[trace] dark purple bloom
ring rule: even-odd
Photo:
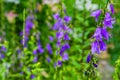
[[[65,61],[69,59],[68,56],[67,52],[66,54],[65,52],[62,56],[62,60]]]
[[[44,50],[41,46],[42,45],[38,44],[38,50],[41,54],[45,51]]]
[[[102,28],[101,31],[102,36],[107,40],[109,40],[110,35],[109,34],[105,28]]]
[[[94,67],[98,67],[98,65],[94,63],[93,64]]]
[[[100,16],[101,12],[101,10],[97,10],[91,13],[91,16],[95,17],[95,20],[98,21],[98,17]]]
[[[91,55],[89,53],[86,60],[86,61],[88,64],[91,60]]]
[[[54,39],[52,36],[49,36],[49,40],[52,42]]]
[[[36,57],[34,57],[33,61],[35,64],[38,60],[37,55]]]
[[[60,15],[58,14],[54,14],[53,17],[56,21],[57,20],[60,18]]]
[[[59,39],[61,39],[63,37],[64,33],[62,30],[61,32],[57,32],[56,34],[56,38]]]
[[[103,28],[97,27],[97,28],[93,36],[92,37],[96,38],[97,42],[98,40],[102,40],[102,38],[106,38],[104,39],[109,40],[109,34],[106,29],[107,28]]]
[[[97,39],[95,40],[102,40],[101,28],[99,27],[98,26],[93,36],[95,38]]]
[[[106,27],[113,28],[113,26],[111,26],[115,23],[115,19],[111,17],[109,12],[108,11],[105,15],[105,18],[103,22],[105,29]]]
[[[33,53],[34,55],[38,53],[38,51],[37,50],[33,50]]]
[[[71,21],[71,17],[67,16],[64,16],[64,20],[67,24],[68,23]]]
[[[52,49],[50,44],[47,44],[46,47],[49,53],[52,54],[52,52],[53,54]]]
[[[49,56],[47,59],[46,59],[49,64],[51,60]]]
[[[0,58],[4,59],[3,58],[5,57],[4,54],[0,54]]]
[[[65,33],[64,36],[64,40],[70,40],[70,36],[69,38],[68,33]]]
[[[35,78],[35,77],[32,73],[30,77],[31,79]]]
[[[58,66],[60,66],[61,68],[62,64],[62,61],[59,60],[58,62]]]
[[[4,45],[3,47],[2,45],[1,50],[2,51],[6,51],[7,50]]]
[[[113,15],[115,11],[114,12],[114,8],[113,4],[110,4],[110,10]]]
[[[52,29],[54,30],[58,30],[62,27],[63,23],[62,19],[60,19],[54,24]]]
[[[101,51],[105,51],[106,49],[106,43],[105,45],[104,41],[99,41],[99,46]]]
[[[100,53],[99,44],[97,41],[94,41],[91,46],[91,48],[92,54],[97,53],[99,54]]]
[[[66,43],[61,47],[60,52],[61,57],[63,53],[63,52],[71,47],[68,45],[70,44]]]

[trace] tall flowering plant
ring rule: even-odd
[[[94,40],[92,41],[91,46],[91,50],[90,54],[88,54],[86,61],[88,63],[90,63],[90,67],[92,68],[88,68],[87,73],[88,74],[90,75],[92,71],[93,74],[94,70],[90,70],[92,69],[93,66],[93,68],[98,66],[95,59],[94,58],[94,54],[100,54],[101,52],[106,50],[107,48],[105,41],[108,41],[111,36],[107,29],[109,28],[112,29],[113,27],[114,22],[115,24],[115,18],[111,16],[115,15],[113,14],[115,13],[113,4],[109,4],[109,6],[110,10],[105,9],[104,11],[100,10],[97,10],[91,13],[91,16],[94,17],[97,24],[97,27],[92,37],[90,38]],[[103,19],[100,19],[100,17],[103,13]],[[107,8],[109,1],[109,0],[108,1],[106,7]]]
[[[56,42],[57,49],[56,53],[57,51],[57,57],[59,54],[62,58],[62,60],[58,60],[56,64],[55,62],[55,67],[58,66],[62,66],[62,62],[66,60],[68,60],[68,55],[65,51],[70,48],[70,46],[67,41],[70,40],[69,34],[70,28],[68,26],[69,22],[70,24],[71,18],[72,17],[66,16],[65,15],[63,19],[62,19],[59,14],[54,14],[53,16],[56,21],[57,22],[53,25],[52,29],[55,30],[56,30],[56,36],[57,44]]]

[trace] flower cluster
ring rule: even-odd
[[[29,16],[26,18],[25,25],[25,31],[20,33],[21,36],[24,36],[24,40],[23,38],[22,43],[24,44],[24,48],[25,47],[28,45],[26,44],[28,40],[28,36],[30,35],[30,31],[33,27],[34,26],[33,19],[34,21],[34,16]]]
[[[106,43],[103,41],[107,40],[108,41],[110,37],[110,35],[108,31],[107,32],[107,28],[113,28],[113,24],[115,23],[115,18],[110,17],[114,14],[114,8],[112,4],[108,5],[110,6],[110,11],[106,11],[105,13],[104,20],[103,18],[102,23],[100,21],[100,25],[101,23],[102,25],[103,26],[99,25],[98,25],[92,37],[93,39],[94,37],[94,40],[91,45],[91,53],[93,54],[89,54],[87,57],[87,62],[89,63],[91,61],[92,57],[92,55],[96,53],[100,54],[101,51],[104,51],[108,48],[106,48]],[[98,24],[99,22],[99,19],[98,21],[100,14],[101,16],[102,10],[97,10],[93,12],[92,11],[91,17],[92,15],[95,19]],[[93,61],[93,66],[97,67],[97,63],[96,65]]]
[[[3,44],[0,48],[0,59],[2,59],[6,56],[4,56],[4,52],[8,51],[7,50]]]
[[[55,30],[56,30],[56,37],[57,41],[56,45],[58,49],[57,51],[56,51],[58,56],[59,54],[62,58],[62,60],[57,60],[59,61],[55,62],[54,66],[56,67],[57,66],[62,66],[62,62],[68,60],[68,54],[64,52],[70,48],[70,47],[67,41],[70,40],[69,33],[70,29],[67,25],[70,23],[71,19],[72,18],[68,16],[64,16],[63,19],[61,18],[59,14],[54,14],[53,17],[56,21],[57,22],[53,25],[52,29]]]
[[[33,52],[34,57],[33,61],[34,63],[38,61],[38,53],[42,54],[43,52],[44,54],[44,49],[42,48],[42,44],[41,46],[39,35],[40,37],[39,32],[36,37],[37,39],[37,49],[34,49]]]

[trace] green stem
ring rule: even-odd
[[[0,0],[0,21],[1,33],[1,35],[3,30],[4,24],[4,19],[3,6],[3,0]]]
[[[23,13],[23,49],[24,51],[25,39],[25,18],[26,10],[24,8]]]

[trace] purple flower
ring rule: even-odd
[[[26,20],[25,31],[28,36],[30,33],[30,31],[34,25],[32,21],[28,20]]]
[[[36,57],[34,57],[33,61],[35,64],[38,60],[37,55]]]
[[[96,38],[97,42],[98,40],[102,40],[102,38],[106,38],[104,39],[109,40],[109,34],[106,29],[107,28],[103,28],[97,27],[97,28],[93,36],[92,37]]]
[[[46,59],[49,64],[51,60],[49,56],[47,59]]]
[[[70,44],[66,43],[61,47],[60,52],[61,57],[63,53],[63,52],[71,47],[68,45]]]
[[[54,24],[52,29],[54,30],[58,30],[62,27],[63,23],[62,19],[60,19]]]
[[[41,54],[45,51],[44,50],[41,46],[42,45],[38,44],[38,50]]]
[[[65,33],[64,36],[64,40],[70,40],[70,36],[69,38],[68,33]]]
[[[105,45],[104,41],[99,41],[99,46],[101,51],[105,51],[106,49],[106,43]]]
[[[97,10],[91,13],[91,16],[95,17],[95,20],[98,21],[98,17],[100,16],[101,12],[101,10]]]
[[[4,45],[3,47],[2,45],[1,50],[2,51],[6,51],[7,50]]]
[[[49,53],[52,54],[52,52],[53,54],[52,49],[50,44],[47,44],[46,47]]]
[[[60,43],[61,43],[59,39],[57,42],[57,47],[60,47]]]
[[[102,28],[101,31],[102,36],[107,40],[109,40],[110,35],[109,34],[105,28]]]
[[[54,14],[53,17],[56,21],[57,20],[60,18],[60,15],[58,14]]]
[[[91,60],[91,55],[89,53],[86,60],[86,61],[88,64]]]
[[[114,8],[113,4],[110,4],[110,10],[113,15],[115,11],[114,12]]]
[[[94,63],[93,64],[94,67],[98,67],[98,65]]]
[[[49,36],[49,40],[52,42],[54,39],[52,36]]]
[[[98,26],[93,36],[95,38],[97,39],[95,40],[101,40],[102,39],[101,28],[99,27]]]
[[[64,33],[62,30],[61,32],[57,32],[56,34],[56,38],[59,39],[61,39],[63,37]]]
[[[0,54],[0,58],[4,59],[3,58],[5,57],[4,54]]]
[[[30,77],[31,79],[35,78],[35,77],[32,73]]]
[[[91,46],[91,48],[92,54],[96,53],[100,54],[99,43],[96,41],[94,41]]]
[[[62,61],[59,60],[57,64],[59,64],[57,65],[61,67],[62,65]]]
[[[71,17],[67,16],[64,16],[64,20],[67,24],[68,23],[71,21]]]
[[[62,56],[62,60],[65,61],[69,59],[68,56],[67,52],[66,54],[65,52]]]
[[[103,22],[105,29],[106,27],[113,28],[113,26],[111,26],[115,23],[115,19],[113,17],[112,19],[109,12],[107,12],[105,16],[105,18]]]
[[[34,55],[38,53],[38,51],[37,50],[33,50],[33,53]]]

